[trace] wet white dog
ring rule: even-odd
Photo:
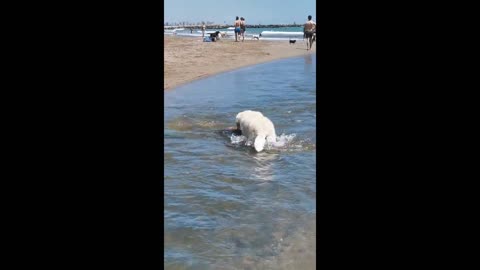
[[[272,143],[276,142],[276,135],[274,126],[272,122],[266,117],[262,113],[255,111],[247,110],[237,114],[236,118],[237,130],[241,130],[242,135],[246,137],[248,142],[253,142],[254,147],[257,152],[261,152],[265,147],[265,143]]]

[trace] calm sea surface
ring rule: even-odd
[[[303,32],[303,25],[298,27],[291,27],[269,28],[247,28],[245,34],[245,39],[251,39],[253,35],[258,35],[262,32],[265,31],[288,32]],[[177,36],[182,37],[201,37],[202,35],[200,29],[194,29],[191,34],[190,29],[181,30],[176,32]],[[291,38],[298,37],[296,36],[286,36],[284,37],[262,37],[261,40],[287,40]],[[224,32],[228,31],[231,33],[229,38],[231,39],[234,38],[233,30],[229,30],[226,28],[222,29],[207,29],[207,31],[217,31]],[[165,35],[172,35],[173,33],[166,32]]]
[[[246,33],[254,34],[258,34],[262,32],[263,31],[270,31],[289,32],[303,32],[303,24],[302,26],[294,27],[290,27],[270,28],[248,28],[246,29]],[[233,31],[226,28],[222,28],[224,29],[207,29],[207,31]],[[177,31],[180,33],[190,33],[190,29],[186,29],[184,30]],[[193,32],[199,31],[199,29],[194,29]]]
[[[214,76],[165,92],[164,185],[164,223],[164,267],[168,269],[315,269],[316,167],[316,84],[315,53],[304,57],[294,58],[258,65]],[[238,112],[249,109],[260,111],[274,122],[278,138],[277,144],[260,153],[244,145],[244,138],[230,133],[225,128],[235,126],[235,117]]]

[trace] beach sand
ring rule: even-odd
[[[164,91],[192,81],[223,72],[247,66],[266,62],[274,60],[310,54],[316,52],[316,42],[313,43],[312,50],[306,51],[306,42],[300,38],[295,44],[289,44],[288,40],[282,41],[245,40],[244,42],[236,42],[230,39],[226,39],[215,42],[203,42],[201,38],[190,38],[170,36],[164,36]]]

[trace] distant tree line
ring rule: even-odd
[[[202,22],[204,21],[195,23],[185,22],[181,22],[167,23],[169,22],[164,23],[164,26],[195,26],[192,28],[196,28],[199,27],[205,23],[208,29],[219,29],[227,27],[233,27],[233,24],[214,24],[214,23],[210,21]],[[296,24],[295,22],[292,24],[259,24],[251,25],[247,24],[246,27],[249,28],[271,28],[292,27],[300,27],[304,25],[302,25]]]
[[[164,26],[184,26],[197,25],[201,25],[205,24],[208,25],[212,25],[215,23],[211,21],[206,21],[196,22],[182,21],[180,22],[170,22],[172,23],[166,22],[165,21]]]

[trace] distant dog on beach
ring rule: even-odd
[[[289,40],[289,44],[294,44],[296,41],[297,40]]]
[[[220,39],[220,31],[216,31],[215,33],[211,33],[210,36],[210,37],[212,41],[216,41]]]
[[[252,40],[259,40],[259,36],[257,35],[253,35]]]

